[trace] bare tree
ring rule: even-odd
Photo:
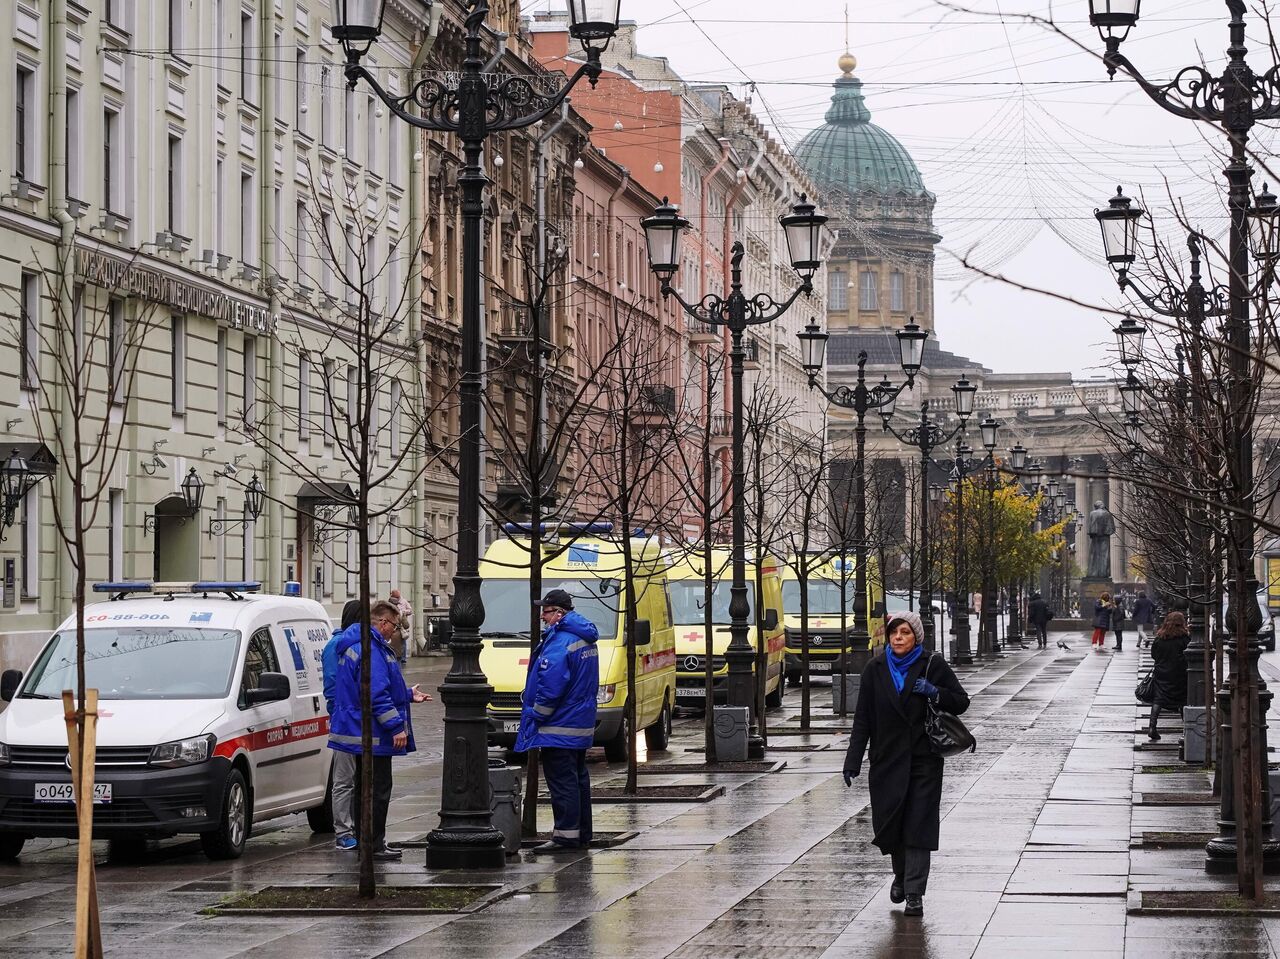
[[[388,235],[386,209],[351,223],[335,237],[322,210],[366,211],[362,186],[344,177],[318,179],[312,174],[304,233],[296,241],[297,273],[307,285],[319,288],[326,305],[315,314],[286,312],[277,331],[282,350],[285,393],[297,398],[293,405],[260,389],[250,409],[241,410],[245,435],[285,472],[329,492],[341,510],[331,516],[300,506],[273,490],[267,495],[312,524],[323,523],[331,529],[319,545],[334,565],[357,579],[361,629],[360,698],[361,706],[360,835],[372,835],[373,757],[370,606],[374,598],[370,567],[377,562],[406,555],[421,563],[420,550],[433,540],[433,532],[400,522],[400,515],[410,508],[425,470],[437,465],[452,466],[448,410],[428,401],[412,335],[417,335],[418,304],[411,299],[411,273],[420,261],[421,237],[407,237],[380,256],[376,250],[377,237]],[[371,843],[360,842],[359,894],[367,899],[377,895]],[[355,537],[355,555],[336,551],[335,542]],[[309,453],[318,439],[325,454],[321,463]],[[336,373],[339,360],[346,366],[342,383]],[[335,463],[337,475],[326,475]]]
[[[133,261],[107,259],[91,285],[77,288],[74,279],[75,236],[55,263],[45,264],[33,253],[35,303],[25,301],[19,289],[14,312],[5,312],[6,339],[18,360],[20,380],[36,397],[31,426],[38,441],[52,452],[61,472],[61,481],[49,484],[54,528],[70,567],[75,629],[74,741],[70,742],[79,822],[76,954],[101,955],[102,947],[92,855],[93,804],[84,795],[93,788],[94,756],[85,752],[91,707],[97,703],[97,690],[87,689],[85,618],[87,579],[90,560],[88,537],[98,524],[131,422],[135,423],[139,357],[150,333],[157,328],[157,308],[132,297],[139,306],[135,317],[127,318],[120,287],[107,278],[127,276]],[[47,299],[52,306],[50,323],[40,322],[39,299]]]

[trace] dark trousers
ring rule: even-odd
[[[1032,624],[1037,637],[1037,643],[1039,648],[1047,648],[1047,624]]]
[[[1115,650],[1122,650],[1123,642],[1123,630],[1119,628],[1114,629],[1115,639]]]
[[[392,756],[373,756],[372,832],[367,842],[375,852],[386,847],[386,826],[393,785],[392,770]],[[362,844],[366,841],[361,832],[360,825],[362,821],[361,800],[363,793],[360,771],[363,756],[356,755],[355,791],[353,804],[353,818],[357,837]]]
[[[1150,713],[1149,732],[1154,736],[1157,732],[1157,726],[1161,708],[1159,704],[1152,704]]]
[[[586,762],[586,750],[543,746],[540,752],[542,769],[550,796],[553,814],[552,842],[569,846],[588,846],[592,838],[592,820],[590,782]]]
[[[891,851],[891,858],[896,880],[902,883],[906,895],[925,895],[931,860],[931,850],[905,846]]]

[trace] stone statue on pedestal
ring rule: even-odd
[[[1110,540],[1116,529],[1113,516],[1105,507],[1101,500],[1094,502],[1094,507],[1088,517],[1087,529],[1089,540],[1089,551],[1086,577],[1092,579],[1111,579],[1111,569]]]

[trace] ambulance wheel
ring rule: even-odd
[[[0,861],[12,861],[18,858],[26,842],[26,836],[12,833],[0,833]]]
[[[663,707],[660,715],[655,723],[645,729],[646,746],[649,751],[663,751],[667,750],[670,739],[672,724],[671,708],[668,702],[664,699]]]
[[[604,748],[607,761],[612,763],[621,762],[626,762],[628,758],[628,748],[630,720],[625,710],[616,736],[604,744]]]
[[[786,677],[785,673],[780,673],[777,687],[774,692],[766,694],[766,704],[767,708],[777,708],[782,707],[786,684]]]
[[[332,804],[333,769],[331,764],[328,782],[323,802],[321,805],[306,810],[308,823],[313,833],[322,834],[331,834],[335,831],[333,819]]]
[[[250,795],[242,773],[234,768],[228,775],[223,792],[220,824],[214,831],[200,833],[200,838],[204,852],[210,860],[230,860],[239,858],[242,854],[248,837],[250,825]]]

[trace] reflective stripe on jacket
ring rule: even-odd
[[[373,755],[378,756],[404,755],[416,749],[409,714],[411,695],[400,671],[398,659],[392,649],[376,630],[371,630],[371,701],[373,720]],[[360,624],[356,623],[341,633],[334,647],[337,666],[334,684],[334,705],[330,720],[329,749],[359,754],[361,750],[360,670],[361,658]],[[403,730],[408,732],[407,746],[395,747],[393,740],[395,735]]]
[[[559,623],[545,631],[531,657],[522,700],[523,705],[520,728],[514,748],[519,751],[542,747],[585,749],[593,744],[599,681],[598,630],[592,623],[578,613],[571,611]]]

